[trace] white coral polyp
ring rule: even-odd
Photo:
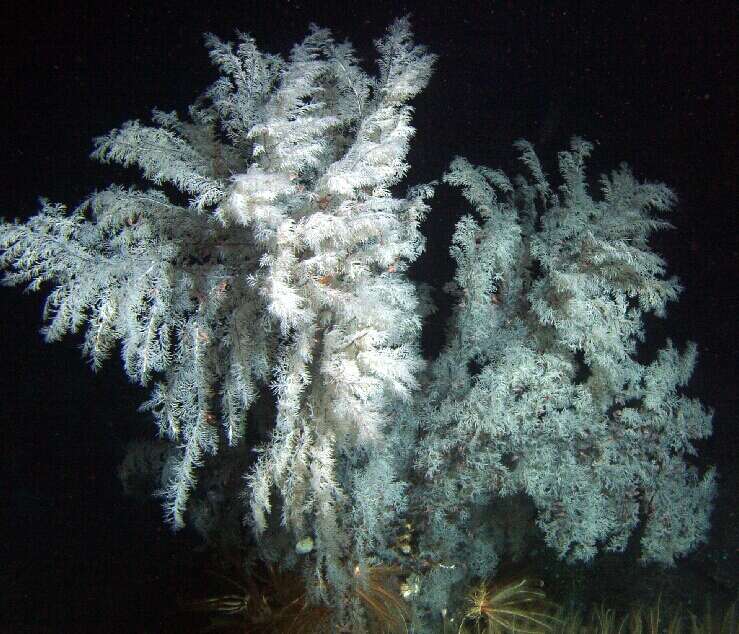
[[[279,197],[291,193],[294,188],[289,177],[280,173],[268,172],[256,165],[251,165],[246,172],[235,177],[231,193],[221,207],[220,212],[223,216],[232,219],[245,226],[255,222],[262,225],[266,225],[276,229],[284,218],[285,214],[279,205],[274,204]]]

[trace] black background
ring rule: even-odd
[[[2,216],[26,218],[37,211],[39,195],[74,206],[93,189],[132,177],[129,172],[89,161],[92,139],[131,118],[147,120],[152,107],[182,112],[217,75],[202,44],[203,31],[234,40],[236,28],[253,34],[261,49],[284,54],[305,35],[310,21],[332,29],[337,39],[349,38],[374,72],[373,41],[395,17],[410,13],[416,38],[440,56],[431,84],[414,102],[416,135],[409,158],[408,185],[438,179],[455,154],[513,173],[519,169],[511,143],[522,136],[533,142],[556,183],[555,156],[575,133],[597,144],[589,171],[593,176],[626,160],[640,178],[665,181],[677,191],[681,203],[670,218],[677,229],[658,236],[654,243],[687,288],[666,321],[649,320],[650,352],[668,335],[681,344],[690,339],[698,343],[701,357],[688,391],[716,409],[714,438],[702,445],[702,455],[722,473],[717,528],[723,556],[737,558],[736,507],[737,228],[737,4],[728,2],[557,2],[353,3],[313,2],[147,3],[142,7],[127,3],[105,8],[94,2],[7,3],[0,12],[3,115],[1,131]],[[115,360],[95,376],[80,363],[77,340],[46,346],[38,333],[42,297],[7,288],[0,293],[2,510],[0,629],[15,632],[139,632],[190,631],[175,614],[178,600],[207,595],[208,583],[193,553],[198,541],[186,532],[173,537],[163,525],[156,503],[144,508],[124,498],[115,474],[127,440],[154,434],[154,424],[134,411],[147,393],[127,383]],[[466,210],[459,196],[441,186],[424,229],[429,248],[412,273],[440,288],[453,275],[447,253],[455,220]],[[447,310],[440,293],[441,318],[423,332],[427,354],[439,349]]]

